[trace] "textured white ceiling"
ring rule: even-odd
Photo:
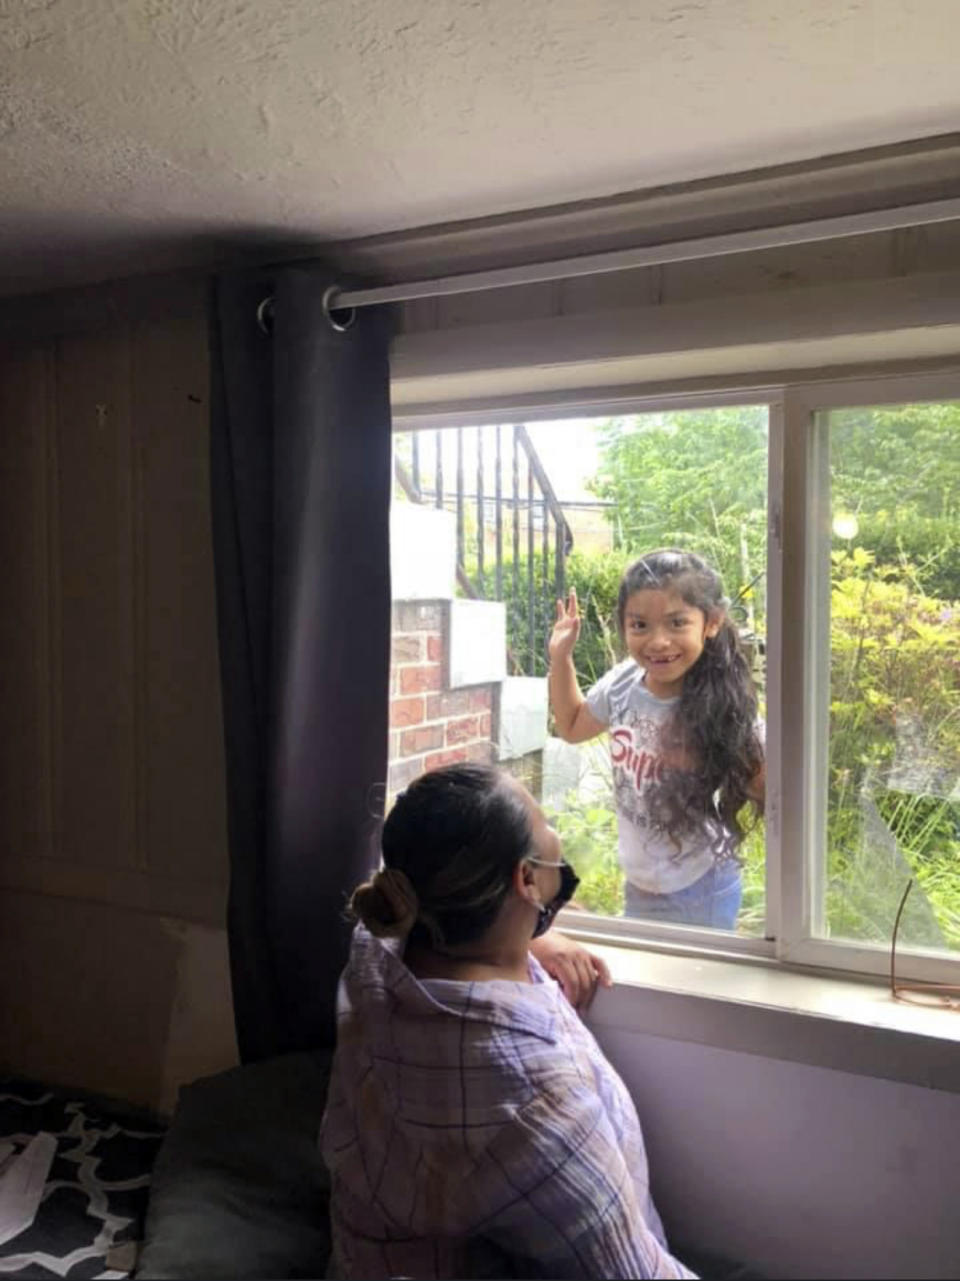
[[[950,131],[960,126],[960,85],[955,56],[960,25],[960,0],[168,0],[0,0],[0,289],[9,292],[162,267],[235,245],[346,237],[593,196]]]

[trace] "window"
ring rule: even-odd
[[[915,882],[901,926],[898,950],[904,977],[943,979],[960,947],[960,380],[941,375],[936,382],[902,379],[800,386],[644,403],[616,416],[458,427],[397,432],[394,519],[394,667],[391,691],[391,792],[422,770],[456,759],[498,760],[525,778],[550,812],[583,883],[566,927],[672,946],[705,947],[883,974],[896,912],[908,880]],[[749,824],[738,850],[739,903],[732,920],[659,918],[645,899],[630,901],[617,818],[617,777],[632,768],[606,734],[574,747],[546,731],[546,646],[557,596],[576,586],[583,620],[574,663],[583,693],[625,656],[616,618],[616,589],[625,565],[640,553],[664,545],[696,551],[722,573],[728,614],[753,673],[767,765],[766,812]]]
[[[794,713],[802,691],[804,760],[792,750],[787,805],[791,828],[786,839],[782,947],[793,958],[885,973],[894,921],[908,882],[914,882],[899,929],[898,954],[907,954],[903,966],[920,979],[943,979],[960,950],[960,411],[955,382],[896,381],[807,390],[788,400],[788,433],[795,433],[794,467],[803,462],[805,494],[794,533],[805,540],[806,582],[785,589],[787,616],[803,620],[804,653],[794,653],[802,673],[791,676]]]

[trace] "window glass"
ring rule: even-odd
[[[397,434],[393,526],[394,631],[389,786],[392,795],[420,771],[458,760],[493,760],[522,777],[549,812],[581,880],[575,905],[590,912],[763,935],[765,918],[762,754],[765,678],[768,409],[764,405]],[[596,733],[588,742],[566,742],[548,698],[548,653],[558,597],[567,603],[572,588],[578,595],[580,627],[572,658],[578,688],[588,700]],[[618,592],[626,569],[641,555],[664,547],[693,552],[718,572],[725,594],[720,610],[704,594],[712,581],[685,565],[660,587],[628,593],[624,631],[618,613]],[[710,674],[688,708],[679,695],[711,658]]]
[[[914,881],[899,930],[899,947],[960,950],[960,520],[960,402],[835,410],[821,416],[819,427],[821,470],[816,562],[819,598],[820,710],[821,769],[813,784],[825,798],[815,839],[815,933],[888,947],[897,911],[909,879]]]

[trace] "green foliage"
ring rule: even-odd
[[[873,554],[860,547],[832,554],[831,623],[830,752],[828,790],[827,924],[832,935],[888,941],[896,906],[908,876],[913,874],[924,891],[943,939],[960,947],[960,805],[948,798],[960,778],[960,610],[923,592],[913,565],[878,565]],[[917,943],[931,943],[930,928]],[[878,815],[871,831],[870,814]]]
[[[765,934],[766,890],[766,848],[765,825],[761,819],[750,826],[745,823],[747,831],[739,852],[742,866],[741,873],[743,892],[741,906],[737,922],[737,933],[744,935],[761,937]]]
[[[699,552],[721,572],[728,594],[735,599],[764,570],[766,526],[767,413],[765,407],[749,406],[643,415],[606,421],[599,429],[601,466],[591,488],[617,505],[611,512],[617,545],[632,556],[665,544]],[[928,594],[950,600],[960,599],[960,403],[946,403],[832,411],[830,417],[832,508],[856,514],[859,526],[856,542],[884,565],[908,561]],[[754,584],[756,611],[764,613],[762,579]]]
[[[574,658],[582,689],[588,687],[625,655],[616,619],[619,585],[630,557],[623,551],[587,554],[574,551],[568,561],[567,574],[568,586],[576,589],[582,618],[581,631]]]
[[[632,418],[611,420],[599,427],[601,465],[592,487],[598,496],[615,502],[612,512],[617,546],[633,557],[651,549],[669,545],[700,553],[721,573],[728,596],[736,597],[753,582],[765,565],[767,465],[767,409],[763,405],[639,415]]]
[[[621,656],[615,617],[618,588],[627,560],[624,552],[586,554],[575,550],[566,562],[566,590],[576,589],[583,621],[575,656],[581,687],[588,688]],[[506,601],[508,648],[521,671],[530,673],[530,636],[527,557],[517,561],[518,594],[513,591],[513,560],[503,562],[501,599]],[[548,566],[548,582],[544,587],[542,554],[538,552],[533,557],[534,607],[533,675],[545,675],[547,668],[546,644],[555,618],[555,601],[552,556]],[[495,570],[487,568],[479,582],[487,599],[496,599]]]
[[[831,411],[829,417],[832,511],[845,511],[857,516],[859,528],[855,544],[874,555],[876,564],[910,566],[911,574],[930,596],[951,600],[960,599],[960,403],[945,403]]]
[[[573,792],[567,799],[564,809],[551,813],[551,821],[561,839],[564,855],[573,865],[581,880],[575,903],[592,912],[615,916],[622,915],[624,903],[623,878],[618,855],[617,819],[610,802],[580,801]]]
[[[873,516],[879,513],[898,514],[921,521],[960,520],[960,402],[830,411],[829,420],[834,506]]]
[[[872,554],[878,564],[906,566],[917,583],[931,596],[949,600],[960,600],[960,524],[952,517],[927,518],[910,511],[890,512],[880,508],[875,512],[858,514],[859,530],[854,543]],[[834,537],[833,547],[846,548],[848,544]]]

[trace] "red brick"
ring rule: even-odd
[[[390,764],[388,772],[388,792],[394,794],[407,786],[424,771],[424,762],[422,757],[408,759]]]
[[[422,723],[425,717],[425,706],[423,697],[412,697],[393,700],[390,705],[390,726],[403,728]]]
[[[468,690],[469,700],[469,711],[490,711],[492,707],[492,692],[490,687],[475,687]]]
[[[426,637],[427,645],[427,657],[428,661],[437,662],[442,662],[444,657],[442,636],[438,634],[431,634]]]
[[[446,743],[451,745],[464,743],[479,736],[479,718],[474,716],[448,721],[446,728]]]
[[[403,731],[401,735],[400,752],[404,757],[438,748],[444,746],[444,729],[442,725],[432,725]]]
[[[438,717],[447,717],[464,715],[470,712],[469,690],[463,689],[461,690],[445,691],[440,694],[435,710],[432,715]]]
[[[404,694],[439,690],[441,686],[441,671],[439,667],[433,666],[414,666],[399,668],[399,689]]]
[[[488,737],[491,733],[492,719],[491,713],[487,712],[479,717],[479,733],[484,736]]]
[[[395,664],[418,662],[423,659],[423,637],[418,634],[399,634],[393,636],[391,650],[391,661]]]
[[[452,764],[467,761],[467,751],[463,748],[457,749],[434,753],[427,756],[424,762],[424,770],[428,771]]]
[[[437,694],[428,694],[425,701],[426,706],[425,711],[427,720],[432,721],[440,718],[443,714],[441,708],[443,695]]]
[[[468,744],[466,748],[467,756],[467,760],[471,762],[484,763],[490,763],[493,759],[493,744],[488,740]]]

